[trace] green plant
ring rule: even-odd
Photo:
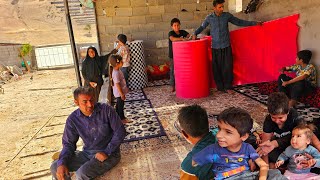
[[[23,60],[28,72],[30,72],[31,69],[29,65],[26,60],[26,57],[29,56],[32,50],[32,46],[28,43],[29,44],[23,44],[19,49],[18,48],[19,52],[18,56]]]

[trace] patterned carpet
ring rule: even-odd
[[[261,103],[266,105],[267,103],[268,95],[263,95],[259,93],[258,88],[255,84],[250,84],[252,85],[248,85],[238,86],[234,88],[235,91]],[[298,103],[296,107],[296,108],[298,112],[305,120],[309,122],[313,122],[319,120],[320,118],[320,110],[319,108],[311,107],[307,105],[302,103]]]
[[[255,121],[254,126],[261,131],[261,125],[267,113],[266,106],[242,94],[235,92],[229,94],[212,91],[209,97],[198,99],[179,99],[173,94],[167,80],[149,83],[148,87],[139,92],[134,91],[132,97],[127,99],[125,106],[127,117],[137,105],[142,112],[141,115],[150,115],[152,110],[156,113],[153,117],[157,116],[161,126],[167,136],[161,136],[145,139],[146,138],[133,137],[134,141],[126,142],[121,145],[121,150],[122,158],[119,164],[109,172],[99,178],[100,179],[150,179],[154,180],[171,179],[179,179],[179,171],[181,162],[192,147],[179,133],[174,126],[174,122],[177,117],[178,110],[182,107],[187,105],[198,104],[205,108],[208,113],[210,128],[216,127],[216,115],[226,108],[231,106],[240,107],[248,111]],[[141,110],[147,106],[147,110]],[[150,103],[153,108],[150,108]]]
[[[157,115],[153,109],[150,101],[148,100],[138,100],[133,101],[125,102],[125,113],[126,117],[130,120],[132,120],[132,122],[125,125],[126,131],[127,131],[127,135],[125,138],[125,142],[156,137],[162,136],[166,135],[165,134],[164,130],[160,123],[158,118]]]
[[[259,94],[258,89],[255,85],[239,86],[235,88],[233,93],[223,93],[212,90],[209,97],[198,99],[179,99],[172,92],[167,80],[149,83],[147,88],[132,92],[125,103],[127,116],[134,119],[136,114],[140,114],[141,121],[139,120],[140,125],[158,116],[157,120],[153,121],[155,125],[158,125],[156,122],[160,122],[158,127],[160,130],[156,130],[159,136],[147,139],[136,136],[130,137],[130,134],[140,134],[138,133],[129,133],[127,138],[132,138],[133,141],[122,143],[121,148],[122,159],[119,164],[109,172],[97,179],[150,179],[154,180],[171,179],[179,179],[179,175],[180,163],[191,149],[192,145],[188,144],[174,127],[174,122],[177,118],[177,114],[180,108],[187,105],[198,104],[205,108],[208,112],[209,124],[210,128],[215,128],[217,123],[216,118],[221,111],[231,106],[243,108],[249,112],[254,120],[254,127],[258,132],[262,132],[262,125],[267,112],[266,101],[268,97],[264,95]],[[306,106],[307,105],[299,104],[298,109],[299,113],[305,117],[309,121],[319,121],[320,117],[319,109]],[[166,136],[160,135],[162,132],[161,127]],[[129,125],[127,129],[135,126]],[[151,137],[151,134],[145,133]]]
[[[150,101],[146,96],[143,90],[131,90],[126,96],[124,108],[125,117],[126,117],[133,122],[125,124],[126,131],[127,133],[124,142],[127,142],[157,137],[165,136],[166,134],[159,120],[155,111],[154,110]],[[115,100],[113,103],[115,104]]]

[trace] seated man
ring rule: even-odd
[[[56,179],[71,179],[68,171],[76,171],[76,175],[77,179],[92,179],[103,174],[120,162],[120,145],[125,137],[126,133],[123,125],[119,117],[112,107],[105,104],[99,104],[101,103],[94,104],[94,93],[91,87],[79,87],[74,92],[74,102],[79,108],[72,113],[67,119],[62,139],[63,148],[58,160],[54,161],[51,166],[51,170],[52,176]],[[77,147],[76,144],[80,136],[84,144],[83,151],[76,151]]]
[[[204,148],[216,142],[215,135],[217,133],[209,132],[208,116],[206,110],[201,107],[197,105],[193,105],[191,106],[187,106],[182,108],[179,112],[178,118],[175,125],[178,130],[188,142],[194,145],[191,151],[187,155],[181,164],[180,179],[188,180],[205,179],[213,179],[214,176],[211,170],[212,168],[212,163],[204,166],[193,167],[191,163],[192,161],[192,156],[200,151]]]
[[[296,63],[294,65],[287,67],[283,67],[280,71],[283,73],[279,76],[278,81],[278,87],[280,92],[284,92],[290,99],[289,103],[289,107],[294,107],[296,103],[299,99],[301,96],[306,95],[310,93],[316,89],[317,85],[316,76],[317,78],[315,66],[309,63],[312,56],[312,52],[308,50],[302,50],[297,53]],[[292,78],[284,74],[284,71],[288,71],[295,72],[297,77],[293,78]]]

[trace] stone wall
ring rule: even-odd
[[[96,2],[97,22],[100,39],[100,44],[102,55],[112,50],[114,46],[113,43],[116,39],[117,34],[121,33],[126,34],[129,39],[140,40],[144,40],[145,55],[147,64],[161,64],[168,60],[168,33],[171,29],[170,23],[171,19],[176,17],[180,19],[181,23],[181,29],[185,29],[190,33],[194,32],[195,28],[199,27],[204,19],[212,10],[212,0],[199,0],[199,4],[196,0],[99,0]],[[105,9],[106,15],[102,14]]]
[[[3,43],[5,44],[0,44],[0,55],[1,53],[0,59],[0,63],[6,66],[11,66],[15,65],[19,67],[21,67],[21,65],[22,59],[18,57],[19,51],[18,49],[23,45],[19,44],[7,44]],[[26,61],[31,61],[31,65],[33,68],[36,64],[35,60],[34,51],[33,51],[30,56],[26,58],[28,60]]]
[[[212,0],[199,0],[199,5],[196,0],[99,0],[96,4],[97,17],[100,40],[100,46],[103,54],[109,52],[113,47],[113,43],[116,39],[116,35],[120,33],[124,33],[130,38],[144,40],[144,44],[147,64],[159,64],[167,60],[168,50],[168,40],[167,34],[171,29],[170,24],[170,20],[175,17],[180,18],[182,25],[182,29],[186,29],[188,32],[192,32],[200,25],[203,20],[212,10]],[[320,37],[320,12],[317,7],[320,5],[320,0],[291,1],[275,0],[265,0],[256,12],[248,14],[242,12],[236,13],[235,11],[236,5],[233,3],[239,3],[239,0],[230,0],[225,2],[225,11],[229,11],[237,17],[248,20],[255,20],[268,21],[294,14],[295,13],[300,13],[300,18],[298,24],[300,27],[298,42],[299,49],[309,49],[313,51],[314,55],[312,60],[316,65],[320,65],[320,61],[316,60],[320,58],[320,51],[317,47]],[[242,0],[243,9],[245,9],[250,0]],[[230,24],[230,31],[239,28]],[[103,15],[103,8],[107,14]],[[183,12],[182,9],[188,10]]]

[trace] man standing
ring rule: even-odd
[[[193,38],[194,40],[196,37],[196,35],[203,31],[210,24],[210,34],[212,37],[212,46],[211,44],[212,52],[212,63],[213,73],[216,85],[218,90],[223,92],[228,91],[232,89],[233,75],[233,64],[232,51],[230,43],[230,38],[228,26],[228,21],[238,26],[252,26],[257,24],[262,25],[262,22],[248,21],[242,20],[235,17],[228,12],[223,12],[224,8],[224,4],[225,0],[213,0],[213,7],[214,13],[207,16],[202,24],[195,32]]]
[[[54,161],[51,166],[51,170],[52,176],[56,179],[70,179],[69,171],[76,171],[76,175],[77,179],[92,179],[103,174],[120,162],[120,145],[125,137],[125,129],[119,117],[112,107],[105,104],[99,104],[101,103],[94,104],[94,93],[92,88],[88,87],[79,87],[74,92],[74,102],[79,108],[72,113],[67,119],[62,140],[63,148],[58,160]],[[80,136],[83,141],[83,151],[76,151],[77,147],[76,144]]]

